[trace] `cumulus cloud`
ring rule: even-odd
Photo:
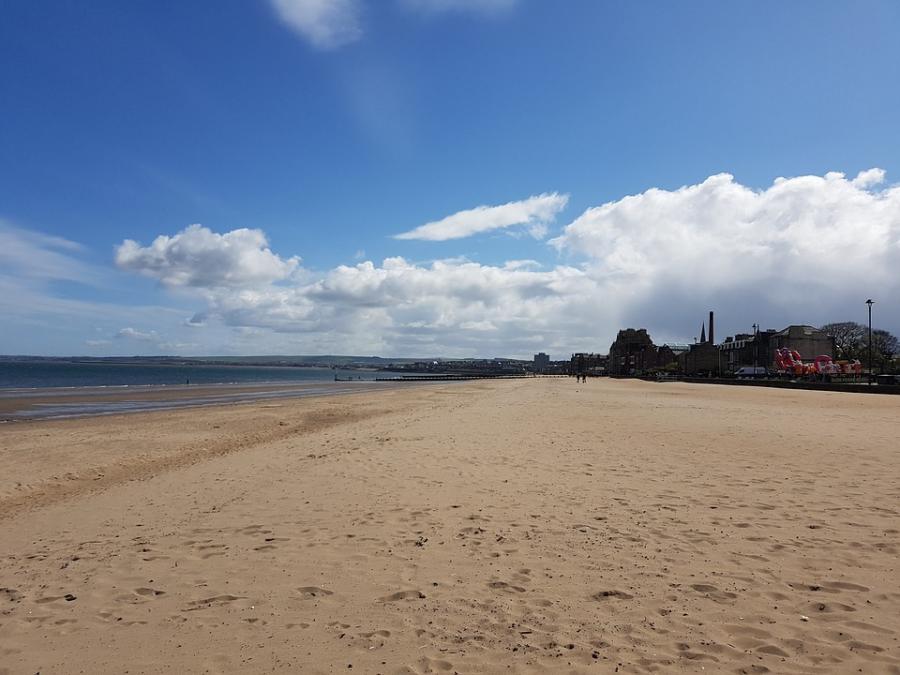
[[[121,268],[155,278],[168,287],[240,287],[270,283],[286,279],[299,268],[300,259],[296,257],[283,259],[270,251],[265,233],[257,229],[237,229],[222,235],[195,224],[172,236],[159,236],[146,248],[133,240],[126,240],[116,249],[115,262]]]
[[[900,262],[900,188],[873,189],[884,181],[884,171],[871,169],[850,180],[840,173],[779,179],[762,191],[739,184],[730,174],[715,175],[698,184],[671,190],[653,189],[587,210],[550,243],[558,250],[587,258],[593,276],[625,290],[632,308],[647,323],[655,321],[671,330],[677,329],[676,312],[701,317],[703,305],[744,313],[746,325],[767,316],[779,328],[779,322],[813,323],[847,318],[859,300],[875,293],[895,295],[899,289],[896,270]]]
[[[291,287],[272,287],[214,296],[211,309],[228,325],[271,329],[276,332],[300,334],[305,343],[331,345],[329,352],[338,348],[361,353],[456,355],[529,351],[551,342],[564,349],[562,336],[587,332],[601,307],[583,307],[584,298],[597,296],[596,284],[581,270],[563,265],[544,272],[535,270],[532,265],[490,266],[461,260],[437,261],[424,266],[399,258],[390,258],[377,265],[370,261],[334,268],[315,281]]]
[[[333,49],[358,40],[362,35],[360,16],[360,5],[358,0],[269,0],[278,18],[287,26],[316,47],[322,49]]]
[[[886,173],[883,169],[877,168],[872,168],[872,169],[861,171],[852,182],[853,186],[863,189],[868,188],[883,183],[885,179]]]
[[[569,197],[555,192],[538,195],[521,201],[511,202],[497,206],[482,206],[457,212],[438,221],[430,222],[403,233],[395,235],[395,239],[409,239],[435,241],[440,241],[463,238],[479,233],[521,225],[528,226],[529,233],[536,238],[543,238],[547,232],[546,225],[554,220],[556,216],[567,204]]]
[[[201,317],[246,333],[250,348],[266,336],[281,336],[300,353],[376,353],[388,355],[457,356],[529,355],[540,350],[562,357],[576,350],[606,351],[618,328],[646,326],[657,341],[692,339],[709,309],[718,311],[719,338],[757,323],[770,327],[864,318],[863,300],[871,296],[884,308],[876,323],[898,333],[900,321],[888,304],[900,291],[900,187],[884,185],[884,172],[870,169],[851,179],[839,173],[778,179],[764,189],[752,189],[724,173],[675,190],[653,189],[588,209],[548,243],[564,258],[553,267],[531,260],[513,260],[501,265],[487,265],[461,258],[423,264],[396,257],[341,266],[318,273],[291,274],[287,269],[264,280],[243,270],[242,257],[224,257],[217,273],[189,273],[162,254],[131,257],[128,269],[164,280],[175,267],[181,288],[193,289],[203,304]],[[266,248],[262,233],[255,248],[284,263]],[[213,241],[226,240],[234,233],[210,234]],[[174,237],[161,237],[165,252]]]
[[[541,349],[551,342],[561,349],[571,335],[588,335],[601,307],[584,306],[584,299],[597,297],[596,283],[577,267],[559,266],[546,271],[534,260],[514,260],[502,266],[484,265],[463,259],[441,260],[423,266],[395,256],[377,264],[369,261],[339,266],[318,275],[295,276],[287,283],[255,283],[223,285],[213,278],[209,286],[189,286],[206,307],[188,322],[196,326],[214,316],[221,324],[243,330],[261,330],[269,334],[296,335],[299,352],[329,352],[444,355],[503,354]],[[169,264],[160,268],[157,255],[129,258],[131,270],[159,278],[168,274]],[[139,331],[122,329],[121,335],[140,339]],[[231,279],[240,276],[222,269],[219,273]],[[149,265],[145,271],[138,267],[139,260]],[[191,276],[192,280],[210,277],[204,274]]]

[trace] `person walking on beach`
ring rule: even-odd
[[[579,354],[577,363],[576,372],[576,382],[586,381],[585,369],[584,354]]]

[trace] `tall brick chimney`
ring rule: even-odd
[[[709,315],[709,329],[708,340],[710,344],[715,344],[714,335],[714,312],[710,310]]]

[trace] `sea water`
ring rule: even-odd
[[[82,387],[117,387],[143,385],[284,383],[334,381],[336,376],[341,380],[374,380],[376,373],[371,371],[344,370],[327,368],[229,365],[185,365],[114,363],[94,362],[10,361],[0,363],[0,389],[16,389]]]

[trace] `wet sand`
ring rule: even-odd
[[[0,673],[327,672],[391,673],[552,672],[900,673],[900,398],[669,383],[544,380],[461,383],[351,395],[0,426]]]
[[[0,389],[0,422],[19,421],[35,419],[54,419],[198,407],[274,399],[334,395],[367,391],[376,391],[394,386],[409,386],[408,382],[400,385],[391,382],[355,381],[339,381],[287,382],[196,385],[142,385],[91,387],[17,389]]]

